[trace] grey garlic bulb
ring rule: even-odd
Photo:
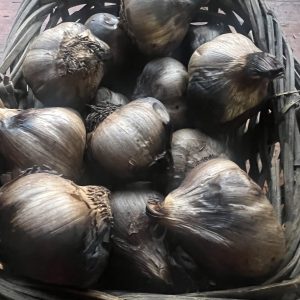
[[[188,30],[191,21],[194,14],[201,5],[206,3],[208,1],[198,0],[154,0],[150,1],[140,0],[122,0],[121,20],[121,24],[136,43],[141,51],[145,54],[153,56],[158,56],[166,55],[178,47]]]
[[[152,60],[146,65],[138,79],[133,96],[135,98],[152,97],[161,101],[166,107],[169,113],[172,124],[174,128],[181,128],[185,126],[187,122],[187,115],[186,117],[187,110],[185,97],[188,81],[188,74],[185,67],[181,63],[174,59],[169,57]]]
[[[24,110],[15,115],[3,119],[0,123],[0,135],[1,141],[0,148],[0,152],[7,161],[10,169],[24,169],[29,168],[35,165],[41,166],[46,165],[66,177],[72,179],[78,179],[81,170],[84,151],[86,143],[86,133],[83,121],[75,111],[65,108],[45,108],[43,109],[36,109]]]
[[[71,107],[80,110],[95,97],[99,85],[104,74],[104,62],[110,59],[111,55],[109,46],[104,42],[95,37],[84,25],[78,23],[66,22],[45,31],[38,36],[32,43],[23,64],[23,71],[24,77],[36,97],[46,106],[54,106]]]
[[[112,218],[109,202],[110,193],[106,188],[95,186],[78,186],[72,182],[55,175],[44,173],[37,173],[24,175],[8,183],[0,189],[0,257],[5,269],[19,275],[46,283],[79,287],[87,287],[94,283],[98,280],[108,261],[109,251],[109,237]]]
[[[227,33],[219,36],[207,43],[201,46],[195,51],[190,60],[188,69],[189,77],[188,94],[191,107],[191,110],[195,112],[195,117],[200,121],[203,128],[225,123],[236,120],[244,115],[260,104],[267,95],[268,83],[275,78],[283,74],[283,67],[279,61],[273,56],[258,49],[250,39],[240,34],[234,33]]]
[[[162,203],[150,202],[147,207],[149,215],[175,233],[180,240],[182,246],[200,266],[207,268],[214,276],[234,280],[243,278],[260,280],[274,271],[282,260],[286,251],[283,230],[277,219],[273,208],[259,186],[250,179],[247,174],[231,161],[222,159],[213,159],[194,168],[187,176],[180,186],[169,194]]]

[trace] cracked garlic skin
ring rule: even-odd
[[[45,173],[36,173],[34,174],[24,175],[8,183],[0,189],[0,257],[5,269],[17,275],[47,283],[60,285],[80,287],[87,287],[96,282],[102,273],[108,261],[109,253],[109,237],[112,218],[109,202],[110,193],[107,189],[97,186],[78,186],[72,182],[59,176]]]
[[[34,94],[46,107],[51,106],[70,107],[81,111],[95,96],[99,85],[104,74],[104,63],[111,58],[111,52],[109,46],[104,42],[95,37],[87,27],[79,23],[65,22],[43,32],[34,39],[25,58],[22,69],[25,80],[32,90]]]
[[[267,95],[268,85],[272,80],[283,74],[283,67],[279,61],[273,56],[258,49],[250,39],[240,34],[234,33],[229,33],[221,35],[199,47],[191,57],[188,68],[189,77],[188,92],[189,103],[191,108],[192,113],[202,129],[212,128],[213,126],[227,123],[236,120],[256,107],[261,103]]]
[[[166,197],[162,203],[148,203],[147,208],[148,214],[175,234],[181,242],[181,246],[186,250],[199,265],[209,270],[211,274],[219,278],[244,279],[260,280],[277,269],[285,254],[285,240],[282,228],[276,217],[272,206],[258,185],[251,180],[246,173],[239,168],[235,163],[224,159],[213,159],[194,168],[187,176],[180,186]]]
[[[153,0],[149,1],[145,0],[122,0],[120,16],[121,20],[120,21],[121,25],[127,32],[131,38],[137,45],[141,52],[150,56],[160,56],[167,55],[179,46],[188,31],[189,25],[192,20],[193,16],[202,5],[206,4],[207,1],[203,0]]]
[[[93,132],[90,145],[93,158],[98,162],[99,166],[110,172],[113,175],[120,178],[131,178],[138,177],[142,174],[147,174],[150,168],[165,155],[170,138],[169,117],[167,110],[161,102],[153,98],[146,98],[133,101],[117,110],[111,114],[102,122],[98,126]]]

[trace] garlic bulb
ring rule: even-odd
[[[140,0],[122,0],[121,20],[121,24],[138,46],[141,52],[148,55],[166,55],[178,47],[186,34],[193,16],[205,1],[201,0],[154,0],[150,1]]]
[[[100,166],[110,172],[115,176],[122,178],[140,177],[161,159],[165,154],[170,137],[169,122],[169,116],[163,104],[154,98],[144,98],[146,99],[135,100],[124,106],[107,117],[94,131],[91,140],[91,150],[94,158]]]
[[[168,263],[168,257],[164,242],[164,231],[156,230],[156,226],[146,214],[146,204],[149,200],[156,201],[163,201],[163,196],[154,191],[137,187],[133,189],[120,191],[113,193],[110,204],[114,218],[114,226],[112,232],[112,254],[108,268],[111,278],[110,288],[117,289],[125,289],[157,291],[166,288],[170,283],[171,278],[170,269]]]
[[[145,67],[142,73],[139,77],[137,83],[133,96],[134,98],[153,97],[161,101],[166,107],[170,115],[171,123],[175,128],[179,128],[185,125],[186,121],[186,109],[185,94],[188,82],[188,75],[185,67],[181,63],[174,59],[169,57],[161,58],[150,61]]]
[[[85,26],[90,29],[93,34],[98,38],[108,44],[111,50],[112,54],[113,63],[116,65],[120,65],[126,61],[128,52],[130,48],[130,41],[123,29],[119,27],[119,19],[115,16],[111,14],[107,13],[98,13],[93,15],[86,21]]]
[[[228,33],[230,31],[229,28],[222,23],[218,24],[209,24],[209,23],[205,25],[190,25],[190,27],[185,39],[184,40],[182,46],[184,49],[185,53],[189,58],[190,60],[191,55],[202,45],[212,40],[218,36],[222,34]]]
[[[62,175],[71,179],[76,179],[79,177],[86,143],[86,133],[84,124],[79,115],[71,109],[63,108],[46,108],[42,109],[32,109],[22,111],[16,115],[5,119],[0,122],[0,135],[1,141],[0,148],[0,152],[7,161],[11,169],[17,168],[24,169],[37,165],[39,166],[46,165],[55,170]]]
[[[96,282],[107,264],[109,251],[109,237],[112,218],[109,203],[109,191],[102,187],[94,186],[78,186],[72,182],[55,175],[44,173],[37,173],[20,177],[2,187],[0,191],[0,256],[5,269],[19,275],[47,283],[80,287],[86,287]]]
[[[184,179],[188,172],[190,171],[201,163],[214,158],[219,157],[226,157],[226,151],[225,147],[219,142],[195,129],[184,129],[173,132],[171,147],[172,159],[173,163],[168,173],[168,192],[172,191],[178,187]]]
[[[202,127],[212,127],[216,124],[223,124],[236,119],[260,104],[266,96],[269,82],[283,73],[283,67],[279,61],[273,56],[258,49],[251,40],[241,34],[233,33],[224,34],[201,46],[195,51],[190,60],[188,69],[189,77],[188,94],[191,104],[192,110],[196,112],[196,116],[202,124]]]
[[[104,74],[104,62],[110,59],[111,55],[109,46],[105,43],[97,38],[83,24],[69,22],[65,22],[43,32],[33,41],[24,61],[23,66],[23,71],[24,77],[36,97],[46,106],[56,106],[71,107],[77,109],[83,109],[86,103],[90,102],[95,96],[98,87]]]
[[[106,103],[110,103],[114,105],[121,106],[122,106],[128,103],[129,101],[127,97],[119,93],[116,93],[112,91],[107,88],[101,87],[97,92],[97,94],[94,102],[95,106],[97,106],[105,102]]]
[[[87,132],[89,133],[95,130],[97,126],[111,114],[115,111],[121,107],[121,105],[115,105],[111,103],[103,102],[99,102],[97,106],[93,105],[90,105],[91,111],[88,115],[85,120]]]
[[[97,95],[94,101],[94,105],[90,105],[91,111],[86,118],[86,124],[87,132],[91,132],[109,115],[122,106],[128,103],[129,101],[126,96],[118,93],[115,93],[110,90],[106,88],[101,88],[97,91]]]
[[[147,207],[149,215],[154,217],[157,221],[163,224],[180,238],[182,247],[191,255],[198,264],[207,268],[217,277],[223,276],[237,278],[253,278],[258,279],[269,274],[277,268],[285,253],[285,241],[283,231],[276,217],[272,206],[258,185],[253,182],[244,171],[231,161],[222,159],[213,159],[194,168],[187,176],[180,187],[170,193],[162,203],[149,203]]]

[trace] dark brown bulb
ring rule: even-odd
[[[171,145],[172,162],[173,163],[169,170],[168,175],[168,185],[167,189],[169,193],[170,192],[175,189],[178,188],[188,173],[190,171],[197,166],[202,163],[211,159],[219,157],[226,157],[225,151],[225,147],[219,142],[195,129],[183,129],[177,131],[173,133]]]
[[[96,92],[104,74],[104,63],[111,59],[111,52],[108,45],[94,36],[87,27],[79,23],[65,22],[43,32],[34,39],[24,61],[22,68],[25,80],[32,90],[37,99],[47,107],[51,106],[70,107],[81,110],[95,97]]]
[[[46,165],[65,177],[75,180],[79,178],[81,170],[84,152],[86,145],[86,131],[81,117],[72,109],[56,107],[57,108],[32,109],[21,111],[16,114],[9,117],[0,122],[0,135],[1,139],[0,152],[7,161],[10,170],[30,168],[35,165],[41,166]]]
[[[142,73],[139,77],[137,82],[133,96],[136,99],[146,97],[153,97],[161,101],[166,107],[169,113],[173,128],[178,129],[185,127],[188,123],[187,118],[187,110],[185,97],[188,81],[188,75],[185,67],[178,61],[167,56],[166,58],[161,58],[150,61],[144,68]]]
[[[92,16],[86,21],[85,26],[87,26],[96,37],[103,41],[107,43],[111,49],[113,58],[113,64],[116,66],[120,66],[126,61],[128,52],[131,46],[130,41],[125,32],[119,26],[119,19],[115,16],[111,14],[107,13],[99,13]]]
[[[154,56],[160,56],[169,54],[172,51],[179,46],[187,32],[193,16],[202,5],[207,3],[207,1],[197,0],[185,0],[181,1],[165,0],[139,1],[141,0],[122,0],[121,24],[129,34],[134,42],[137,44],[141,52],[147,55]]]
[[[93,133],[91,140],[91,151],[94,159],[98,162],[99,166],[107,170],[115,176],[121,178],[138,178],[149,171],[149,169],[165,156],[170,138],[169,121],[169,116],[167,111],[163,104],[154,98],[147,98],[133,101],[119,109],[110,115],[101,123],[98,126]]]
[[[149,215],[172,231],[181,241],[181,245],[199,265],[206,268],[216,277],[231,278],[233,283],[236,279],[245,278],[259,280],[275,271],[285,254],[285,241],[283,231],[277,219],[273,208],[259,186],[252,181],[244,171],[231,161],[222,159],[213,159],[194,168],[187,176],[180,186],[169,194],[162,203],[149,203],[147,207]]]
[[[109,237],[112,218],[109,202],[109,191],[103,187],[95,186],[78,186],[74,183],[59,176],[45,173],[37,173],[35,174],[23,175],[15,180],[8,183],[0,189],[0,256],[5,269],[18,275],[46,283],[79,287],[87,287],[95,283],[103,272],[108,261],[109,251]]]
[[[222,129],[222,125],[240,119],[244,120],[242,116],[248,113],[260,104],[267,95],[268,85],[273,79],[279,76],[283,73],[283,66],[277,61],[275,57],[258,49],[250,39],[240,34],[234,33],[224,34],[201,46],[195,51],[190,60],[188,70],[189,74],[188,95],[190,103],[190,108],[198,122],[203,130],[213,129]]]
[[[112,194],[111,205],[114,218],[114,225],[112,233],[112,254],[109,268],[110,284],[111,288],[144,291],[164,291],[171,283],[171,276],[167,250],[164,243],[164,230],[159,231],[156,224],[146,215],[146,205],[149,200],[156,201],[162,201],[163,196],[153,190],[144,189],[143,184],[128,190],[119,191]]]

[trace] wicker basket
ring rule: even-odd
[[[285,66],[285,78],[276,80],[270,90],[269,98],[260,109],[257,115],[251,119],[232,135],[241,154],[239,165],[249,171],[250,176],[266,190],[280,221],[284,226],[288,249],[286,256],[277,274],[261,285],[230,290],[198,293],[176,296],[172,296],[149,294],[131,294],[118,292],[82,291],[54,287],[21,281],[0,273],[0,299],[39,299],[198,299],[300,299],[300,140],[299,128],[297,124],[297,115],[300,121],[300,97],[297,92],[300,88],[300,65],[294,58],[291,50],[283,36],[277,21],[267,7],[263,0],[237,0],[233,1],[211,0],[208,9],[200,10],[195,21],[227,24],[233,30],[251,37],[260,48],[275,55]],[[27,87],[22,77],[21,66],[30,42],[40,31],[54,26],[62,21],[74,21],[85,22],[88,17],[97,12],[109,12],[117,15],[119,11],[119,0],[111,0],[107,3],[100,0],[24,0],[20,7],[12,30],[9,36],[3,61],[0,66],[0,97],[8,107],[26,107],[32,105],[33,97],[31,92]],[[73,9],[80,4],[80,10]]]

